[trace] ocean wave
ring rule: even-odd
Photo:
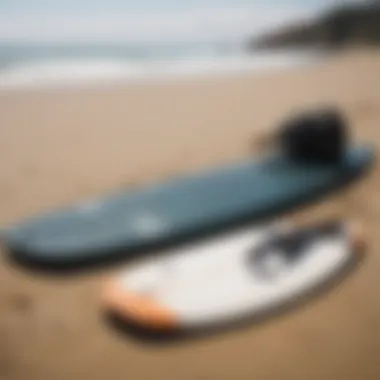
[[[113,83],[129,81],[164,80],[175,78],[217,75],[231,75],[246,72],[278,69],[303,65],[315,61],[317,54],[309,52],[272,52],[268,53],[242,54],[226,57],[205,57],[167,60],[139,61],[92,59],[76,59],[66,60],[62,59],[38,61],[31,63],[17,64],[0,70],[0,89],[57,88],[90,84]]]

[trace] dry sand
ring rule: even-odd
[[[0,93],[0,222],[2,227],[34,213],[118,188],[136,185],[236,159],[250,153],[250,142],[258,132],[276,124],[291,112],[304,107],[325,104],[337,105],[345,111],[352,125],[355,139],[372,141],[380,149],[380,52],[361,51],[341,54],[330,58],[318,65],[272,73],[245,75],[237,77],[196,80],[167,84],[123,85],[103,89]],[[33,272],[9,263],[2,254],[0,264],[0,378],[33,380],[78,379],[168,380],[189,379],[309,379],[380,379],[380,197],[380,173],[377,165],[366,178],[343,192],[290,216],[310,220],[332,215],[356,217],[365,225],[369,246],[363,264],[336,288],[302,307],[260,325],[253,325],[201,339],[171,344],[150,344],[119,333],[104,323],[99,308],[99,279],[112,272],[112,268],[63,276]]]

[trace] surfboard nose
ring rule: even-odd
[[[103,306],[109,311],[131,322],[143,327],[159,330],[173,330],[179,327],[179,321],[175,313],[163,305],[145,295],[139,294],[124,287],[120,280],[109,280],[104,287],[102,297]]]

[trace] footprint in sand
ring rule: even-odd
[[[367,100],[365,101],[359,102],[355,104],[352,108],[354,111],[355,116],[356,116],[362,120],[367,120],[372,119],[376,116],[378,111],[378,107],[375,101],[373,100]]]
[[[22,315],[29,314],[33,309],[33,303],[32,299],[29,295],[21,293],[16,293],[9,296],[7,301],[9,309],[16,313],[20,315]]]

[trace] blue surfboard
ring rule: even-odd
[[[116,253],[127,255],[134,251],[147,248],[232,225],[247,220],[252,220],[288,210],[307,201],[311,201],[357,177],[367,169],[373,160],[373,151],[364,145],[347,149],[339,162],[335,164],[314,164],[303,162],[296,162],[282,155],[265,156],[260,159],[253,158],[224,167],[215,168],[189,176],[151,185],[145,188],[125,191],[90,201],[86,201],[65,209],[51,212],[31,218],[9,229],[5,235],[5,243],[9,250],[26,259],[48,264],[64,265],[101,259]]]

